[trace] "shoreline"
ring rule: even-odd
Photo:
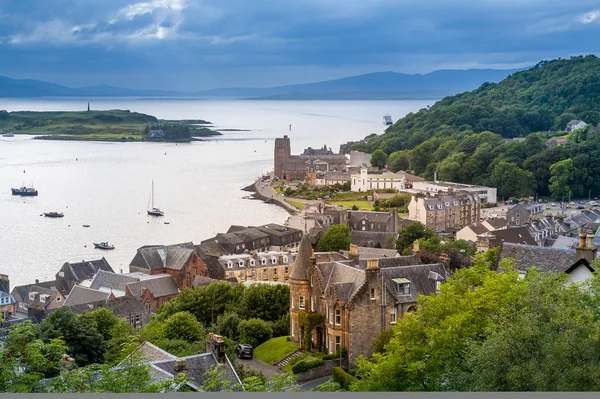
[[[291,216],[295,215],[299,211],[295,207],[282,201],[272,198],[267,197],[261,194],[256,187],[256,182],[255,182],[241,189],[243,191],[253,193],[243,198],[253,200],[258,200],[262,201],[267,204],[271,204],[279,206],[285,209]]]

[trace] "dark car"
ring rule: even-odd
[[[252,359],[253,357],[253,349],[251,345],[245,344],[238,344],[234,350],[234,354],[239,358],[243,358]]]
[[[586,208],[582,205],[580,205],[576,207],[578,208],[576,209],[584,209]]]

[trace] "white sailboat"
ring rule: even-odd
[[[164,216],[164,213],[158,208],[154,207],[154,181],[152,181],[152,188],[151,195],[150,199],[151,205],[147,211],[148,215],[157,216]]]

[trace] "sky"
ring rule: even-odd
[[[0,0],[0,76],[43,80],[73,87],[103,84],[140,89],[197,90],[224,87],[263,87],[319,81],[373,72],[392,71],[407,73],[425,73],[441,69],[493,68],[506,69],[531,66],[540,61],[586,54],[600,54],[600,0],[244,0]]]

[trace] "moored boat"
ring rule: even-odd
[[[100,249],[108,250],[112,250],[116,248],[112,245],[109,245],[108,242],[101,242],[99,243],[94,243],[95,248]]]
[[[11,132],[7,132],[3,134],[3,137],[14,137],[14,134]]]
[[[19,188],[11,188],[12,192],[12,195],[27,196],[38,196],[38,191],[32,187],[27,187],[23,186]]]
[[[147,214],[153,216],[164,216],[164,212],[159,209],[160,208],[154,207],[154,181],[152,181],[152,189],[150,198],[149,202],[151,202],[151,207],[147,210]]]
[[[60,218],[64,217],[64,214],[59,212],[46,212],[48,213],[44,213],[44,216],[52,218]]]

